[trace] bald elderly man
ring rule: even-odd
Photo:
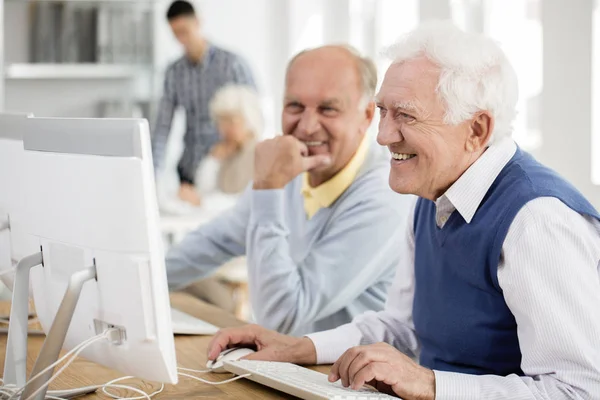
[[[349,47],[328,46],[302,52],[291,60],[287,68],[282,119],[283,135],[257,144],[253,182],[233,210],[194,231],[167,254],[166,262],[169,286],[172,290],[183,288],[198,279],[206,277],[231,258],[243,255],[247,258],[251,306],[257,322],[276,331],[297,335],[340,326],[366,310],[382,310],[400,255],[397,250],[408,210],[409,197],[400,200],[387,184],[388,158],[366,133],[374,114],[373,96],[377,81],[375,65]]]

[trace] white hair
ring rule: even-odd
[[[260,99],[255,89],[249,86],[244,85],[228,84],[219,89],[212,98],[209,105],[210,115],[214,122],[217,122],[218,118],[228,115],[238,115],[242,117],[247,129],[253,133],[255,138],[259,138],[263,135],[264,121],[260,103]]]
[[[440,76],[436,91],[446,108],[445,123],[455,125],[469,119],[478,111],[489,111],[495,120],[495,127],[489,144],[512,134],[512,123],[516,115],[516,105],[518,97],[518,87],[516,74],[505,54],[495,41],[485,35],[464,32],[450,22],[440,21],[427,21],[383,51],[394,63],[400,63],[424,56],[440,68]]]

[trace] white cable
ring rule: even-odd
[[[88,339],[76,346],[64,355],[58,360],[31,378],[29,380],[26,385],[37,379],[50,370],[55,367],[70,356],[78,351],[80,348],[85,347],[91,342],[94,342],[103,338],[107,335],[109,331],[108,330],[96,336],[95,336]],[[21,388],[18,390],[20,391],[24,390],[25,386]]]
[[[102,389],[103,393],[109,396],[114,399],[124,399],[121,397],[119,397],[110,393],[106,390],[106,387],[112,387],[117,382],[129,379],[137,379],[132,376],[125,376],[110,381],[103,385],[102,384]],[[141,397],[126,398],[132,400],[139,400],[147,398],[151,398],[156,395],[161,393],[164,389],[164,384],[161,384],[160,389],[150,394],[143,392],[143,396]],[[118,386],[124,386],[123,384]],[[130,386],[125,386],[128,387]]]
[[[101,385],[87,386],[88,390],[96,390],[102,388],[105,394],[115,399],[131,400],[146,399],[151,400],[152,397],[160,393],[165,389],[162,383],[160,389],[150,394],[148,394],[141,390],[132,386],[115,384],[117,382],[127,379],[132,379],[132,376],[118,378]],[[43,374],[63,361],[70,356],[72,356],[61,369],[56,372],[53,377],[46,382],[42,387],[37,390],[25,400],[29,400],[39,393],[43,388],[48,386],[51,382],[64,372],[83,350],[95,342],[104,338],[108,338],[113,329],[105,330],[102,334],[90,338],[76,346],[57,361],[30,379],[27,384],[38,378]],[[108,387],[119,388],[135,392],[142,395],[140,397],[126,398],[118,397],[109,393],[105,389]],[[25,388],[25,386],[21,388],[2,386],[0,389],[0,393],[9,396],[9,399],[12,399],[19,395]],[[45,399],[60,400],[67,400],[56,396],[46,395]],[[78,391],[83,388],[71,390]],[[0,382],[3,383],[2,377]],[[67,393],[70,391],[62,391]]]
[[[201,382],[206,384],[213,385],[220,385],[225,384],[244,378],[251,376],[253,374],[245,374],[241,375],[222,381],[216,382],[208,381],[198,377],[191,375],[179,372],[178,375],[190,378]]]
[[[109,396],[115,399],[127,400],[140,399],[144,399],[151,400],[151,396],[153,396],[163,390],[162,386],[159,392],[156,392],[151,395],[149,395],[141,390],[127,385],[112,384],[108,384],[108,383],[103,385],[103,392]],[[108,387],[119,388],[128,390],[136,392],[142,395],[142,397],[138,397],[132,398],[126,397],[128,398],[117,397],[109,393],[104,390],[104,387]]]
[[[212,371],[210,370],[197,370],[180,367],[176,368],[181,371],[185,371],[197,373],[208,373]]]
[[[0,394],[8,396],[9,399],[12,395],[13,397],[13,392],[11,392],[4,390],[4,386],[3,388],[0,388]]]
[[[88,339],[76,346],[71,350],[64,355],[58,360],[31,378],[26,384],[26,385],[18,389],[9,399],[10,400],[16,399],[16,398],[25,388],[29,384],[33,381],[37,379],[60,363],[73,354],[76,353],[74,357],[68,361],[66,365],[70,365],[74,360],[77,355],[79,350],[88,346],[92,343],[101,339],[105,338],[111,330],[106,330],[106,331],[98,335]],[[53,380],[58,376],[58,372],[57,374],[36,391],[34,394],[37,394],[42,388],[47,386]],[[65,369],[61,369],[61,373]],[[30,399],[33,395],[29,397]]]
[[[8,385],[6,386],[0,386],[0,394],[7,396],[7,398],[9,398],[13,397],[17,388],[15,385]],[[66,398],[49,395],[48,394],[45,398],[45,399],[54,400],[67,400]],[[0,381],[3,383],[2,379],[0,377]]]
[[[50,385],[51,382],[53,381],[64,372],[72,362],[74,362],[77,357],[84,349],[88,347],[92,344],[100,340],[106,339],[111,331],[116,329],[110,329],[105,331],[101,334],[89,339],[82,344],[77,347],[79,347],[74,353],[72,357],[47,381],[29,396],[26,400],[31,400],[40,392]],[[29,382],[40,376],[60,363],[58,360],[57,362],[48,367],[33,378]]]

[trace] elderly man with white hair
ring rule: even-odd
[[[465,33],[446,23],[430,22],[414,30],[388,50],[393,62],[376,97],[381,116],[378,139],[392,154],[389,185],[397,192],[415,194],[419,197],[409,220],[405,241],[397,246],[402,258],[384,311],[365,313],[344,326],[295,339],[254,326],[223,330],[213,339],[207,354],[213,360],[225,346],[254,345],[260,350],[247,358],[294,362],[299,364],[334,363],[328,379],[341,382],[355,390],[367,383],[404,399],[469,400],[532,399],[598,399],[600,395],[600,226],[598,213],[582,195],[565,180],[520,149],[510,137],[517,98],[517,85],[514,71],[499,47],[491,40],[480,35]]]

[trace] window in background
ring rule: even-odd
[[[324,24],[323,11],[323,3],[319,0],[293,0],[288,3],[289,9],[289,32],[291,40],[291,56],[303,50],[319,46],[324,43],[324,35],[323,28]]]
[[[541,103],[540,98],[542,90],[542,49],[541,0],[455,0],[451,2],[453,19],[457,25],[466,30],[483,32],[498,41],[515,69],[519,83],[519,98],[517,106],[517,116],[514,123],[513,138],[522,148],[535,154],[540,147],[542,142],[540,113]]]
[[[415,28],[419,22],[419,0],[406,0],[402,1],[392,0],[377,0],[374,2],[375,12],[375,33],[374,42],[376,47],[375,56],[375,61],[377,65],[380,76],[379,82],[380,84],[386,69],[390,66],[390,61],[381,56],[381,50],[390,45],[397,39],[404,34]]]
[[[543,72],[542,63],[543,57],[541,11],[541,0],[484,0],[485,33],[499,41],[516,71],[519,82],[519,98],[513,136],[516,142],[523,148],[534,153],[539,149],[542,143],[541,126],[541,96],[543,85]]]
[[[371,53],[377,66],[378,74],[378,89],[381,84],[385,73],[391,62],[381,54],[386,47],[392,45],[397,39],[417,26],[419,22],[419,0],[373,0],[373,36]],[[379,121],[379,114],[376,112],[371,128],[371,133],[376,134]]]

